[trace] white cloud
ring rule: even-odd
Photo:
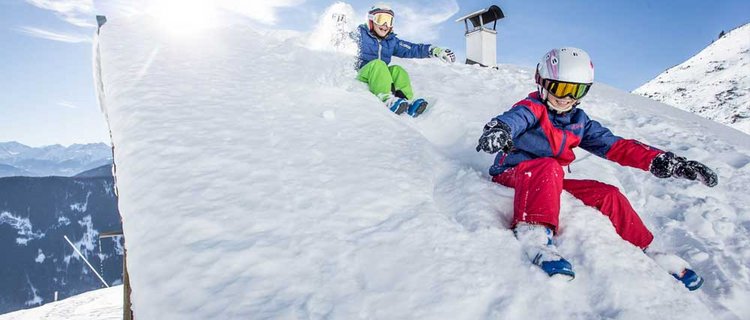
[[[38,8],[51,11],[60,19],[76,27],[89,28],[95,26],[93,22],[94,9],[93,0],[26,0],[26,2]],[[35,27],[23,26],[18,29],[20,32],[33,37],[69,43],[75,43],[90,42],[91,38],[87,36],[43,29]]]
[[[58,105],[61,106],[72,109],[78,109],[80,108],[76,105],[67,101],[63,101],[65,100],[58,102]]]
[[[34,27],[23,26],[18,29],[21,32],[30,36],[45,39],[69,43],[76,43],[91,42],[91,38],[88,36],[76,34],[69,34],[46,30]]]
[[[61,19],[75,26],[82,27],[93,27],[95,26],[92,19],[94,8],[93,0],[26,0],[27,3],[42,9],[53,11]]]
[[[438,25],[449,19],[459,11],[459,4],[454,0],[443,0],[439,1],[410,1],[395,3],[392,6],[396,16],[396,20],[394,23],[394,30],[399,36],[407,40],[419,42],[429,42],[438,39],[440,35],[440,28]]]

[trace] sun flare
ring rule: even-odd
[[[205,0],[159,0],[154,3],[148,11],[158,22],[163,29],[171,33],[181,35],[186,35],[215,26],[217,22],[217,10],[213,1]]]

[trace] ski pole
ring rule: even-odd
[[[99,274],[74,244],[70,241],[66,235],[64,235],[64,238],[70,245],[75,251],[83,260],[88,266],[96,275],[107,288],[109,288],[109,286],[106,282]]]

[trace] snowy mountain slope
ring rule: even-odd
[[[746,133],[750,133],[750,24],[746,24],[727,33],[696,55],[683,63],[669,69],[633,92],[698,114],[704,117],[730,126]]]
[[[24,145],[17,142],[0,142],[0,177],[15,176],[71,176],[80,172],[107,164],[112,162],[110,146],[103,143],[75,144],[66,147],[59,145],[53,145],[35,148]]]
[[[113,320],[122,319],[122,301],[123,287],[122,285],[88,292],[66,299],[55,302],[39,307],[32,309],[18,311],[0,315],[0,320],[57,320],[61,319],[72,320]]]
[[[571,167],[571,178],[597,178],[622,188],[663,246],[684,256],[708,279],[701,292],[689,292],[638,250],[618,238],[606,217],[564,193],[559,249],[576,266],[577,278],[571,283],[557,283],[529,264],[508,227],[512,212],[513,190],[489,182],[487,172],[492,156],[473,152],[483,124],[533,90],[531,70],[506,65],[497,70],[461,65],[446,66],[434,60],[393,61],[409,69],[417,93],[440,99],[421,119],[402,118],[389,112],[355,78],[350,55],[309,49],[305,34],[276,36],[274,31],[239,26],[196,33],[189,38],[171,38],[145,20],[112,21],[103,27],[96,48],[102,102],[112,133],[135,314],[142,319],[320,318],[345,319],[495,319],[499,318],[738,319],[750,317],[745,301],[750,297],[750,200],[744,195],[750,183],[750,144],[743,134],[674,108],[597,84],[583,107],[619,134],[674,151],[717,168],[721,181],[714,190],[686,181],[664,180],[582,153]]]

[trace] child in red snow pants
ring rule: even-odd
[[[560,197],[563,190],[567,191],[587,205],[596,208],[609,218],[618,234],[625,240],[645,250],[653,239],[653,236],[643,223],[624,195],[616,187],[600,182],[592,180],[584,180],[564,179],[564,171],[561,165],[553,158],[538,158],[531,160],[524,161],[500,174],[493,177],[493,181],[515,189],[513,227],[520,222],[546,225],[556,232],[558,226],[560,207]]]

